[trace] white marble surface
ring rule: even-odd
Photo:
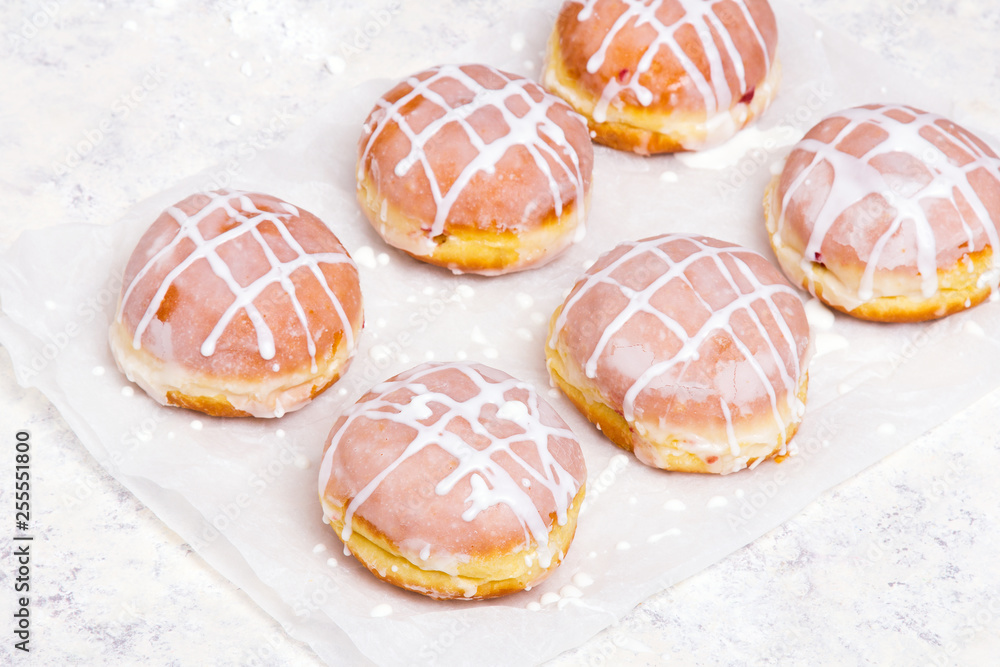
[[[1,248],[9,245],[22,230],[70,222],[111,222],[138,201],[192,173],[245,156],[249,150],[272,143],[331,101],[344,86],[376,76],[394,77],[433,63],[460,44],[479,38],[515,3],[449,0],[438,2],[176,1],[91,3],[45,0],[0,4],[0,138]],[[896,454],[819,498],[792,520],[701,573],[649,599],[625,619],[552,664],[720,665],[757,664],[995,664],[1000,653],[1000,496],[993,478],[1000,460],[999,391]],[[30,430],[34,444],[32,654],[14,656],[23,664],[317,664],[317,658],[188,548],[182,540],[101,469],[42,395],[17,386],[5,351],[0,354],[0,431],[7,442],[19,428]],[[993,0],[799,0],[812,15],[850,32],[859,42],[933,85],[949,84],[958,113],[1000,136],[1000,9]],[[11,546],[5,539],[0,547],[0,609],[11,609]],[[0,462],[0,504],[11,507],[11,456]],[[368,42],[354,39],[375,11],[385,20]],[[4,630],[0,660],[12,653],[11,634]],[[386,65],[404,61],[406,72]]]

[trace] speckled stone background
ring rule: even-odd
[[[429,65],[470,41],[496,38],[489,31],[517,2],[443,0],[439,2],[260,0],[109,2],[42,0],[0,4],[0,191],[5,213],[0,222],[0,249],[8,246],[22,230],[72,222],[111,222],[142,199],[212,165],[226,165],[279,140],[352,84],[377,76],[397,77]],[[708,569],[646,601],[620,622],[551,664],[677,665],[994,665],[1000,654],[1000,492],[994,479],[1000,463],[1000,393],[996,392],[926,436],[818,499],[794,519]],[[19,428],[32,432],[32,653],[14,651],[11,620],[0,623],[0,662],[39,665],[86,664],[319,664],[309,648],[290,638],[243,593],[209,567],[176,535],[97,465],[45,398],[16,384],[8,355],[0,354],[0,434],[8,446]],[[931,85],[946,88],[940,105],[1000,137],[1000,7],[992,0],[799,0],[805,10]],[[13,455],[0,454],[0,614],[7,620],[13,612],[13,520]]]

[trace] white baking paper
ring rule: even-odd
[[[392,81],[372,82],[350,91],[281,146],[247,163],[231,185],[279,196],[325,219],[359,263],[367,318],[358,355],[345,378],[306,408],[279,420],[217,419],[157,405],[117,373],[106,336],[120,286],[119,275],[136,240],[163,208],[195,191],[217,186],[208,171],[142,203],[116,224],[75,225],[25,232],[0,262],[0,342],[9,349],[20,383],[43,390],[96,459],[209,561],[330,664],[469,664],[484,655],[494,664],[534,664],[584,642],[652,594],[710,565],[795,514],[820,493],[894,451],[1000,384],[1000,305],[994,302],[932,324],[891,326],[858,322],[810,303],[817,353],[812,365],[807,417],[796,440],[799,456],[726,477],[671,474],[644,467],[606,441],[548,383],[542,349],[549,316],[587,264],[619,242],[677,230],[708,234],[769,253],[760,202],[765,184],[793,142],[828,111],[871,101],[901,101],[949,115],[946,98],[917,84],[783,2],[772,2],[779,17],[784,83],[777,101],[754,130],[709,156],[641,158],[597,147],[592,210],[585,239],[549,265],[535,271],[495,278],[457,276],[408,258],[381,243],[354,202],[354,153],[362,119]],[[428,359],[482,361],[537,385],[579,434],[589,470],[588,495],[574,544],[560,570],[536,589],[489,602],[439,602],[380,583],[348,555],[321,518],[316,479],[323,442],[339,412],[377,382]],[[476,60],[536,76],[555,3],[509,18],[494,43],[455,55],[454,62]]]

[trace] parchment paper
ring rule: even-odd
[[[209,561],[329,663],[459,664],[484,655],[494,664],[533,664],[580,644],[650,595],[709,565],[789,518],[823,491],[894,451],[997,386],[1000,366],[1000,306],[994,302],[933,324],[889,326],[861,323],[809,303],[816,340],[807,415],[796,440],[799,456],[726,477],[671,474],[645,468],[607,442],[547,383],[542,348],[548,318],[586,265],[618,242],[670,231],[699,232],[746,245],[769,255],[760,201],[772,168],[804,130],[833,110],[870,101],[902,101],[949,115],[943,100],[783,2],[775,1],[785,76],[779,98],[755,130],[706,160],[699,158],[639,158],[598,147],[587,238],[545,268],[498,278],[459,276],[421,264],[383,245],[359,212],[354,199],[354,154],[360,123],[390,81],[372,82],[350,91],[276,150],[257,156],[228,184],[200,174],[137,206],[117,224],[63,226],[24,233],[0,262],[0,341],[11,353],[20,384],[39,388],[53,402],[95,458]],[[536,589],[491,602],[437,602],[379,583],[349,556],[321,518],[315,482],[323,442],[338,413],[373,384],[424,360],[468,359],[494,365],[545,391],[582,440],[589,470],[588,497],[573,546],[559,571]],[[330,225],[359,263],[367,320],[357,358],[343,380],[309,406],[280,420],[223,420],[159,406],[123,379],[111,359],[106,334],[120,286],[120,273],[137,239],[161,210],[190,193],[223,185],[270,192],[318,215]],[[518,15],[496,29],[496,43],[455,55],[454,63],[475,60],[536,76],[554,11],[537,10]]]

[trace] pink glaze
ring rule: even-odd
[[[777,29],[773,12],[766,0],[587,0],[565,2],[556,26],[560,52],[568,72],[593,96],[601,99],[594,111],[594,121],[603,122],[607,107],[621,102],[662,112],[673,109],[714,115],[744,101],[753,89],[764,81],[776,57]]]
[[[410,76],[383,96],[368,117],[359,144],[358,179],[371,178],[381,197],[410,217],[424,221],[428,239],[440,234],[449,226],[521,231],[537,229],[548,216],[562,214],[564,207],[574,204],[581,228],[584,215],[585,194],[589,191],[593,164],[593,150],[585,121],[566,104],[530,80],[481,65],[443,65]]]
[[[620,412],[630,424],[639,422],[679,437],[696,436],[712,442],[728,442],[736,454],[741,429],[758,430],[762,419],[785,438],[787,426],[801,417],[801,402],[796,398],[806,367],[810,335],[801,299],[776,268],[756,252],[710,238],[675,234],[622,244],[601,257],[575,285],[555,323],[549,345],[562,351],[597,387],[607,404]]]
[[[799,251],[806,275],[811,275],[808,265],[815,261],[837,273],[843,268],[864,270],[858,292],[862,301],[872,298],[875,275],[897,274],[911,280],[919,276],[920,290],[926,298],[937,291],[937,268],[951,269],[964,255],[992,247],[994,272],[1000,272],[1000,159],[985,143],[957,124],[937,115],[898,105],[871,105],[838,112],[819,122],[793,150],[782,173],[777,194],[782,208],[776,229],[776,240]]]
[[[373,388],[337,421],[328,439],[319,477],[319,491],[329,512],[329,504],[345,507],[345,541],[352,535],[352,517],[364,519],[400,549],[404,556],[416,564],[436,563],[437,570],[479,556],[537,548],[541,567],[547,567],[553,556],[547,548],[550,528],[567,521],[567,510],[587,477],[581,447],[564,421],[531,387],[498,370],[476,364],[422,364]]]
[[[328,354],[340,338],[352,353],[362,317],[361,295],[356,267],[335,235],[316,217],[272,196],[232,191],[195,194],[165,210],[139,241],[125,269],[118,319],[133,338],[133,347],[145,350],[168,365],[219,378],[250,381],[303,369],[315,372],[317,356]]]

